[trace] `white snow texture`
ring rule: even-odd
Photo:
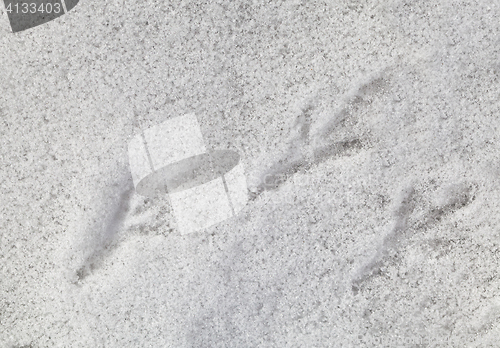
[[[121,0],[81,1],[71,12],[48,23],[17,33],[9,32],[4,8],[0,28],[0,347],[318,347],[497,347],[500,334],[500,20],[499,1],[426,0],[204,1],[187,0],[126,2]],[[249,201],[239,214],[200,232],[182,235],[176,225],[168,196],[148,199],[135,193],[127,153],[132,136],[176,116],[196,114],[207,149],[230,150],[240,154],[248,184]]]

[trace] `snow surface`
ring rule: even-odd
[[[82,0],[72,12],[41,26],[12,35],[3,9],[0,33],[0,347],[498,347],[500,334],[500,118],[500,2],[496,1],[418,0],[260,1],[145,1],[138,3],[115,0],[96,2]],[[237,150],[245,164],[250,201],[239,215],[201,232],[180,236],[166,196],[148,200],[134,192],[127,156],[128,143],[140,130],[193,111],[198,116],[207,148]]]

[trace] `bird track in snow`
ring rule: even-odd
[[[310,170],[310,168],[331,158],[349,156],[371,147],[369,134],[369,130],[357,125],[360,121],[356,114],[358,109],[370,104],[372,98],[383,91],[389,82],[384,70],[371,76],[360,82],[352,89],[345,94],[338,110],[326,111],[321,116],[317,109],[317,104],[321,103],[323,96],[317,96],[313,98],[303,106],[300,113],[296,118],[291,128],[293,134],[285,151],[277,155],[275,160],[268,166],[263,169],[259,169],[253,176],[255,182],[251,183],[249,189],[250,199],[252,200],[259,196],[263,191],[275,190],[297,172]]]

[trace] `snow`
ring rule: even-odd
[[[135,4],[112,0],[103,3],[82,1],[70,12],[49,23],[15,34],[9,33],[6,14],[1,12],[0,35],[0,347],[495,347],[500,329],[499,265],[500,247],[500,164],[499,3],[492,1],[327,1],[243,2],[147,1]],[[134,192],[128,160],[128,143],[142,130],[191,112],[197,115],[207,148],[239,152],[246,169],[250,201],[238,215],[198,233],[180,235],[167,197],[145,198]]]

